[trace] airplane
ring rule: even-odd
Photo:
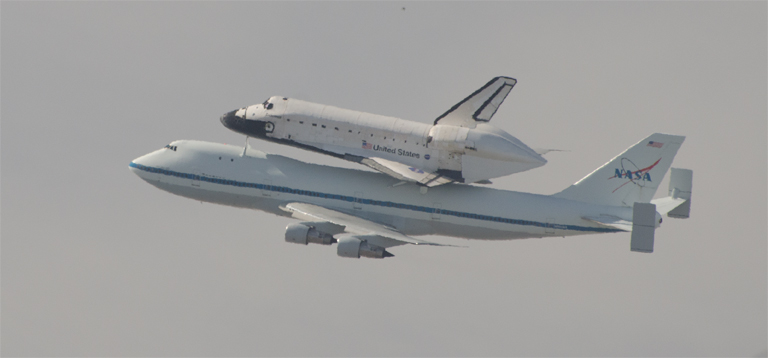
[[[430,187],[446,184],[451,182],[489,184],[491,179],[543,166],[547,161],[538,153],[508,133],[488,123],[517,81],[509,77],[496,77],[433,121],[433,125],[345,109],[275,95],[262,103],[231,111],[221,116],[220,121],[225,127],[247,136],[245,150],[248,146],[248,136],[329,155],[364,165],[405,182],[414,182]]]
[[[192,140],[175,141],[160,149],[130,161],[129,169],[148,183],[162,190],[198,201],[258,210],[302,221],[286,226],[285,239],[289,243],[337,245],[337,255],[350,258],[382,258],[394,256],[388,249],[405,244],[450,246],[413,237],[424,235],[440,235],[470,239],[501,240],[568,236],[604,233],[631,232],[630,250],[640,252],[653,252],[655,230],[662,222],[662,217],[685,218],[689,217],[692,183],[692,170],[672,168],[668,197],[651,200],[685,137],[656,133],[642,140],[566,189],[552,195],[541,195],[454,183],[438,186],[423,194],[418,183],[391,186],[396,179],[380,173],[312,164],[282,156],[251,150],[244,154],[240,147]]]

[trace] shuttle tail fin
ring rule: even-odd
[[[632,207],[635,202],[649,203],[657,190],[659,184],[670,167],[673,160],[685,137],[665,134],[655,133],[639,142],[571,186],[553,196],[563,198],[605,205],[622,206]]]
[[[477,121],[484,122],[489,122],[499,107],[503,102],[516,83],[516,79],[508,77],[500,76],[492,79],[482,87],[460,102],[455,105],[435,120],[434,124],[461,126],[462,127],[474,128]]]

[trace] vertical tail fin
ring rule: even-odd
[[[654,195],[660,182],[670,167],[673,160],[685,137],[665,134],[655,133],[639,142],[571,186],[553,196],[562,198],[607,205],[632,207],[635,202],[648,203]]]
[[[492,79],[482,87],[454,106],[435,120],[434,124],[448,125],[475,128],[477,122],[486,122],[490,121],[494,114],[505,99],[516,83],[516,79],[509,77],[500,76]]]

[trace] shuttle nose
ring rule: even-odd
[[[251,133],[255,131],[253,131],[253,121],[244,119],[241,113],[244,112],[244,109],[238,109],[226,113],[220,117],[221,123],[227,128],[238,133],[251,136],[255,136],[256,133]]]
[[[265,137],[267,133],[271,133],[274,129],[274,123],[263,120],[260,118],[244,119],[246,108],[242,109],[234,110],[226,113],[220,117],[221,123],[227,128],[241,134],[253,137]]]
[[[220,119],[221,123],[226,127],[230,129],[235,130],[236,124],[237,121],[241,120],[240,118],[235,115],[237,111],[238,110],[234,110],[229,112],[228,112],[221,116]]]

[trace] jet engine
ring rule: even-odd
[[[295,224],[290,224],[286,227],[285,240],[292,243],[303,244],[313,243],[325,245],[330,245],[337,242],[333,237],[333,236],[327,233],[319,231],[315,228],[302,224],[293,223]]]
[[[373,245],[355,236],[349,236],[341,238],[338,242],[337,253],[340,257],[358,258],[362,257],[375,258],[381,258],[390,257],[395,256],[388,252],[382,247]]]

